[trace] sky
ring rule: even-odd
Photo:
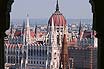
[[[50,17],[54,12],[56,8],[56,0],[14,0],[14,2],[12,6],[11,13],[10,12],[11,17],[9,18],[14,19],[25,19],[28,12],[30,18],[44,18],[42,19],[46,18],[50,18]],[[59,6],[60,12],[66,17],[64,18],[75,19],[89,19],[91,18],[92,20],[92,13],[91,6],[89,2],[89,0],[59,0]]]

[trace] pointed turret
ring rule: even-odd
[[[81,20],[80,22],[79,29],[79,35],[80,41],[81,41],[83,37],[84,31],[81,24]]]
[[[27,13],[27,18],[26,31],[26,40],[28,44],[31,43],[30,32],[29,19],[29,15]]]
[[[80,34],[82,26],[81,28],[81,22],[80,20],[79,29],[79,36]]]
[[[22,31],[23,35],[25,33],[24,29],[25,31],[26,25],[24,20],[23,22],[23,26]]]
[[[29,15],[27,13],[27,27],[29,27]]]
[[[56,9],[56,11],[60,11],[59,10],[58,0],[57,0]]]
[[[12,23],[10,26],[10,32],[11,36],[13,33],[13,29],[14,25]]]
[[[35,27],[35,38],[37,38],[37,24]]]

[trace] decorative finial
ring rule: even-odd
[[[60,11],[59,10],[58,0],[57,0],[56,9],[56,11]]]

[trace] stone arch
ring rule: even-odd
[[[104,28],[102,24],[103,24],[104,18],[103,20],[104,13],[103,8],[104,10],[103,4],[104,6],[103,1],[104,0],[98,0],[100,1],[95,0],[97,1],[93,0],[91,0],[89,1],[92,6],[93,20],[93,29],[97,32],[96,36],[98,39],[98,54],[97,52],[98,56],[98,64],[97,69],[104,69],[103,63],[104,65],[104,55],[103,57],[104,51],[104,31],[103,30]],[[9,28],[10,20],[10,16],[11,6],[14,1],[15,0],[0,0],[0,48],[1,46],[0,51],[0,69],[4,69],[4,38],[6,35],[5,36],[5,31]],[[94,4],[100,4],[98,6]],[[98,10],[98,14],[97,12]]]

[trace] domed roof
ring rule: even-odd
[[[48,26],[49,24],[51,27],[52,23],[52,19],[53,17],[54,25],[57,26],[61,26],[66,25],[66,20],[64,16],[63,17],[62,13],[60,13],[58,4],[58,0],[57,0],[56,9],[55,13],[53,13],[48,22]]]

